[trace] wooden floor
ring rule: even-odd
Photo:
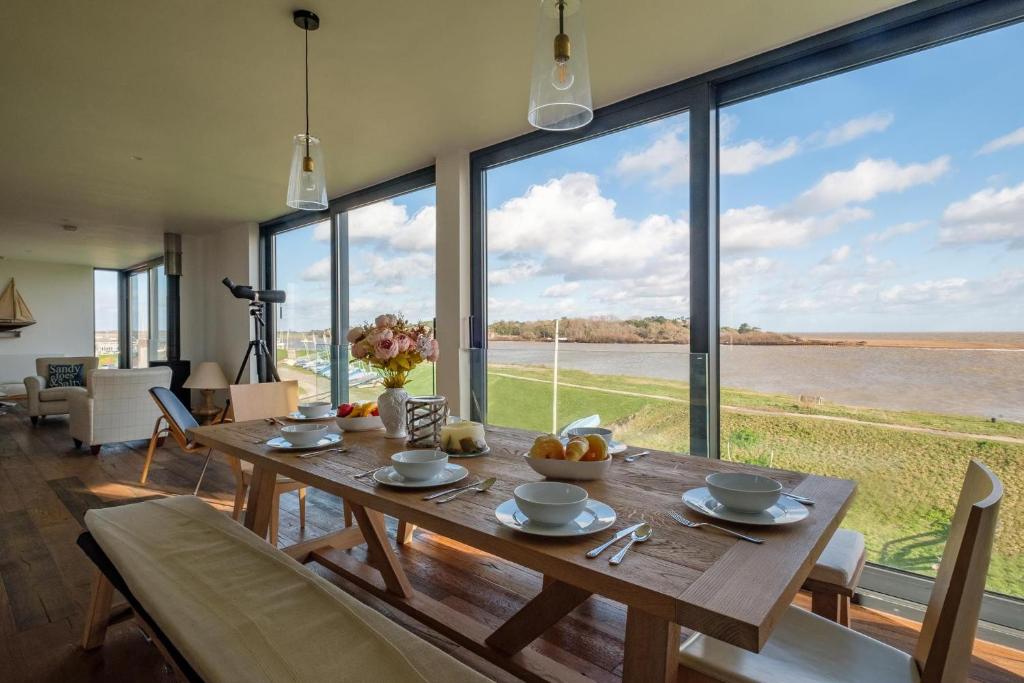
[[[144,441],[105,447],[98,457],[74,450],[65,419],[55,417],[32,429],[22,410],[0,417],[0,681],[99,681],[174,680],[156,651],[129,621],[111,629],[105,648],[86,654],[77,648],[93,568],[75,544],[85,510],[192,491],[203,461],[199,456],[184,454],[170,443],[158,452],[147,487],[137,485],[145,453]],[[432,534],[417,530],[413,544],[398,551],[415,588],[486,623],[500,624],[540,589],[540,575]],[[532,647],[600,681],[617,680],[621,670],[624,611],[618,604],[593,597]],[[987,682],[1018,681],[1024,677],[1024,653],[988,643],[977,642],[970,680]],[[913,648],[917,624],[855,606],[853,628],[905,650]],[[322,569],[324,576],[471,665],[502,681],[512,678]],[[341,501],[320,492],[310,491],[306,537],[340,527]],[[227,465],[216,461],[207,473],[201,496],[223,510],[230,509],[234,481]],[[304,538],[298,527],[296,495],[288,494],[282,500],[281,544],[288,544]]]

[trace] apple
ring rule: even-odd
[[[347,417],[354,411],[354,407],[351,403],[347,403],[339,406],[337,414],[338,417]]]

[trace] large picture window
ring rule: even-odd
[[[688,113],[673,116],[486,170],[487,290],[487,420],[493,424],[556,432],[571,422],[592,416],[615,432],[615,440],[685,453],[689,451],[689,194]]]
[[[925,575],[934,575],[968,459],[980,458],[1003,479],[1007,495],[989,572],[988,589],[1019,596],[1024,594],[1024,516],[1014,502],[1024,496],[1024,251],[1024,95],[1001,85],[1015,78],[1024,50],[1024,26],[1014,26],[724,108],[721,112],[721,292],[722,458],[856,479],[860,491],[843,524],[865,533],[870,562]]]

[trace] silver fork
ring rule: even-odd
[[[380,470],[384,469],[389,466],[385,465],[383,466],[377,467],[359,474],[353,475],[353,478],[358,479],[369,476]]]
[[[706,526],[713,528],[743,540],[757,544],[762,544],[765,540],[745,535],[727,528],[710,523],[704,522],[694,522],[674,512],[670,512],[670,516],[681,525],[692,528],[698,528]]]

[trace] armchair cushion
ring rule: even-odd
[[[72,385],[74,386],[65,386],[49,387],[42,389],[38,392],[39,401],[43,402],[60,401],[64,401],[69,400],[72,395],[77,394],[86,395],[86,389],[82,386]]]
[[[53,363],[48,366],[48,376],[47,381],[48,387],[78,387],[85,386],[85,365],[81,363],[58,364]]]

